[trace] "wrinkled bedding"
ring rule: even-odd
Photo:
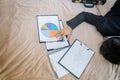
[[[92,12],[92,13],[100,15],[105,15],[110,9],[113,5],[115,1],[113,0],[107,0],[106,4],[102,6],[96,6],[93,8],[85,8],[82,4],[72,3],[71,0],[0,0],[0,80],[57,80],[52,69],[47,56],[48,56],[45,44],[43,43],[39,43],[38,34],[37,23],[36,16],[39,15],[53,15],[55,14],[59,16],[59,19],[63,21],[65,27],[66,25],[66,21],[72,18],[82,11]],[[103,42],[103,38],[99,32],[97,32],[96,28],[92,25],[91,25],[84,22],[83,23],[73,30],[73,33],[70,39],[70,41],[71,45],[72,43],[75,39],[78,39],[84,43],[93,50],[94,50],[95,54],[89,64],[86,68],[79,80],[120,80],[120,66],[111,64],[111,63],[106,60],[101,56],[99,52],[99,48],[102,42]],[[70,73],[62,78],[58,79],[59,80],[78,80],[74,77]]]

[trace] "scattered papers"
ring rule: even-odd
[[[37,16],[38,24],[39,38],[40,42],[47,42],[58,41],[58,39],[56,37],[57,34],[60,29],[59,25],[58,16]]]
[[[57,78],[60,78],[64,76],[69,73],[73,74],[76,78],[80,78],[81,75],[90,61],[94,53],[93,51],[81,42],[77,40],[76,39],[72,45],[69,45],[69,43],[66,38],[67,37],[63,37],[63,39],[61,40],[57,40],[59,39],[55,37],[57,36],[59,30],[64,28],[63,27],[62,21],[59,21],[58,16],[37,16],[38,24],[39,40],[40,42],[44,42],[46,43],[46,47],[48,51],[48,55],[49,59],[50,62],[54,72]]]

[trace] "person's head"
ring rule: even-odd
[[[120,37],[114,37],[110,38],[104,41],[101,46],[100,48],[100,52],[105,58],[106,59],[112,63],[115,64],[120,64]]]

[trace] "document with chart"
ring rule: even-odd
[[[49,15],[51,16],[47,15],[49,16],[44,15],[46,16],[43,15],[41,16],[37,16],[38,25],[39,39],[40,42],[47,42],[58,41],[58,39],[56,37],[57,34],[60,29],[59,25],[58,16],[54,15]]]

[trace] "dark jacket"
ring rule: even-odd
[[[120,36],[120,0],[117,0],[114,5],[111,9],[105,16],[105,17],[107,20],[106,24],[102,27],[105,27],[105,29],[103,28],[104,29],[103,32],[103,36]]]
[[[104,16],[97,16],[92,14],[88,15],[85,16],[92,16],[86,19],[89,19],[90,22],[88,22],[94,24],[92,25],[96,24],[98,24],[94,26],[97,28],[97,29],[104,37],[109,36],[120,36],[120,0],[117,0],[114,5],[108,13]],[[82,17],[82,15],[79,15],[69,21],[67,21],[67,24],[73,29],[79,24],[81,23],[79,19],[83,20],[82,19],[83,18],[85,17]],[[93,17],[95,18],[90,18]],[[86,20],[83,19],[84,21]],[[100,20],[95,20],[98,19]]]

